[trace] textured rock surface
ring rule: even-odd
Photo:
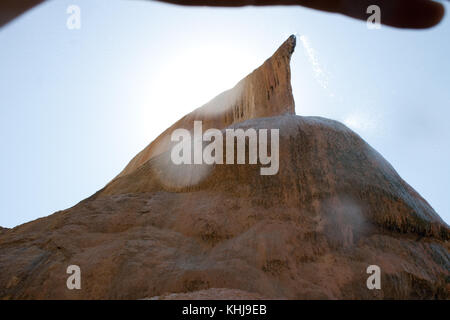
[[[292,35],[280,47],[264,64],[242,80],[233,88],[222,93],[206,104],[185,116],[165,131],[148,146],[132,159],[125,169],[120,173],[119,177],[129,174],[153,157],[169,149],[170,145],[170,135],[177,128],[193,129],[193,120],[202,120],[204,130],[211,128],[224,128],[232,124],[254,118],[269,117],[286,113],[295,114],[295,106],[291,87],[290,60],[296,44],[296,38]]]
[[[205,290],[201,290],[187,293],[181,293],[169,294],[161,296],[152,297],[148,300],[211,300],[209,299],[218,300],[255,300],[266,299],[268,298],[254,293],[250,293],[245,291],[233,289],[215,288]]]
[[[0,234],[2,234],[2,233],[7,231],[9,229],[1,227],[0,228]]]
[[[356,134],[339,122],[317,117],[301,117],[292,114],[293,101],[272,114],[268,110],[261,113],[266,117],[253,119],[248,107],[244,121],[220,114],[213,124],[243,128],[280,128],[280,169],[276,176],[260,176],[259,165],[173,166],[167,149],[147,155],[148,160],[118,177],[94,195],[71,208],[0,233],[0,297],[5,299],[22,298],[122,298],[131,299],[152,298],[228,298],[232,295],[285,299],[312,299],[449,298],[450,259],[449,228],[423,198],[408,185],[383,158]],[[82,272],[82,290],[69,291],[66,287],[66,267],[71,264],[80,265]],[[381,267],[381,290],[368,290],[366,286],[366,267],[374,264]],[[290,86],[286,84],[284,94],[278,91],[279,101],[292,101]],[[198,110],[190,115],[191,121],[202,115]],[[234,103],[225,114],[234,115]],[[268,73],[256,70],[253,75],[263,76]],[[241,92],[240,96],[248,97],[252,94]],[[183,124],[190,125],[185,116]],[[194,184],[193,177],[201,176]]]

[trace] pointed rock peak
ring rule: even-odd
[[[279,48],[276,52],[275,54],[285,55],[290,58],[295,49],[296,45],[296,37],[295,35],[291,35]]]
[[[295,105],[292,93],[291,82],[290,60],[296,44],[296,37],[292,34],[276,51],[272,56],[250,74],[236,84],[233,88],[222,93],[201,107],[193,111],[182,118],[165,131],[147,147],[134,157],[121,173],[116,178],[129,174],[155,156],[167,151],[171,147],[170,135],[176,129],[181,128],[192,130],[195,120],[203,121],[203,131],[212,128],[222,129],[236,123],[255,118],[270,117],[285,114],[295,114]]]

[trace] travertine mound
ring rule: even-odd
[[[0,234],[7,231],[9,229],[1,227],[0,228]]]
[[[235,289],[217,288],[211,288],[211,289],[195,291],[187,293],[176,293],[153,297],[152,297],[147,300],[255,300],[268,299],[265,297],[257,294]]]
[[[132,159],[126,167],[117,177],[122,177],[134,171],[154,156],[170,149],[170,135],[177,128],[192,130],[194,120],[202,120],[204,130],[211,128],[224,128],[232,124],[254,118],[269,117],[286,113],[295,114],[295,106],[291,86],[290,60],[296,44],[296,36],[291,36],[284,42],[271,58],[265,61],[263,65],[242,80],[233,88],[219,95],[203,106],[186,115],[165,131],[148,146]]]
[[[260,165],[173,165],[170,160],[170,146],[165,146],[156,153],[149,152],[140,166],[137,160],[103,189],[74,207],[0,233],[0,298],[117,299],[167,298],[210,299],[231,298],[229,293],[236,292],[236,298],[249,296],[277,299],[368,299],[449,298],[450,261],[449,228],[424,199],[401,178],[384,158],[352,131],[338,122],[318,117],[302,117],[292,114],[293,102],[289,84],[284,84],[284,93],[274,88],[278,101],[290,102],[271,114],[269,108],[272,104],[262,88],[257,95],[268,108],[259,114],[258,105],[247,109],[243,122],[234,117],[235,108],[223,108],[231,118],[219,113],[214,123],[218,128],[280,129],[280,162],[278,175],[260,176]],[[80,266],[82,273],[82,290],[68,290],[66,268],[73,264]],[[381,290],[369,290],[366,285],[368,265],[378,265],[381,269]],[[270,83],[266,74],[275,74],[267,66],[272,58],[243,83]],[[205,115],[198,110],[189,115],[191,121]],[[186,117],[172,127],[190,125]],[[245,88],[240,97],[253,96]],[[289,63],[286,59],[285,77],[289,74]]]

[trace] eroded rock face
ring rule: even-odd
[[[161,148],[158,154],[148,153],[148,159],[139,166],[137,161],[130,163],[129,168],[96,194],[71,208],[20,226],[0,235],[0,297],[7,299],[21,298],[98,299],[185,298],[189,299],[245,297],[280,299],[368,299],[449,298],[450,255],[449,228],[425,200],[399,176],[386,160],[355,133],[339,122],[317,117],[304,117],[293,115],[293,101],[290,86],[278,80],[285,93],[273,91],[279,101],[292,102],[274,111],[245,108],[245,119],[235,117],[236,103],[214,118],[202,118],[220,128],[280,129],[280,162],[278,175],[260,176],[260,165],[221,165],[207,166],[204,176],[195,184],[184,184],[175,178],[196,171],[189,165],[174,166],[170,160],[170,149]],[[80,266],[82,273],[82,290],[68,290],[66,268],[73,264]],[[368,265],[378,265],[381,269],[381,290],[367,290]],[[204,115],[199,108],[172,127],[186,126]],[[257,78],[269,74],[258,69],[240,83],[270,83]],[[247,86],[239,97],[252,97]],[[283,73],[288,80],[289,63]],[[270,108],[270,100],[259,97]],[[205,108],[214,108],[213,100]],[[261,89],[258,96],[266,91]]]
[[[176,128],[193,129],[194,120],[203,121],[203,129],[215,128],[222,129],[232,124],[255,118],[269,117],[286,113],[295,115],[295,105],[291,87],[290,60],[296,45],[296,36],[290,36],[271,57],[265,63],[243,79],[233,88],[222,93],[203,106],[186,115],[165,131],[148,146],[132,159],[126,167],[117,177],[122,177],[133,172],[150,159],[170,149],[170,135]]]
[[[176,293],[168,294],[161,296],[152,297],[147,300],[255,300],[268,299],[265,297],[257,294],[235,289],[217,288],[211,288],[211,289],[195,291],[186,293]]]
[[[1,234],[7,231],[9,229],[1,227],[0,228],[0,234]]]

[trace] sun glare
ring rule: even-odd
[[[163,119],[165,127],[178,120],[182,116],[203,105],[222,92],[231,88],[244,77],[260,65],[264,61],[258,61],[249,54],[240,49],[223,46],[204,46],[178,51],[176,56],[166,60],[170,63],[161,65],[159,73],[153,74],[149,88],[148,103],[152,105],[147,109],[152,113],[158,109],[158,118]]]

